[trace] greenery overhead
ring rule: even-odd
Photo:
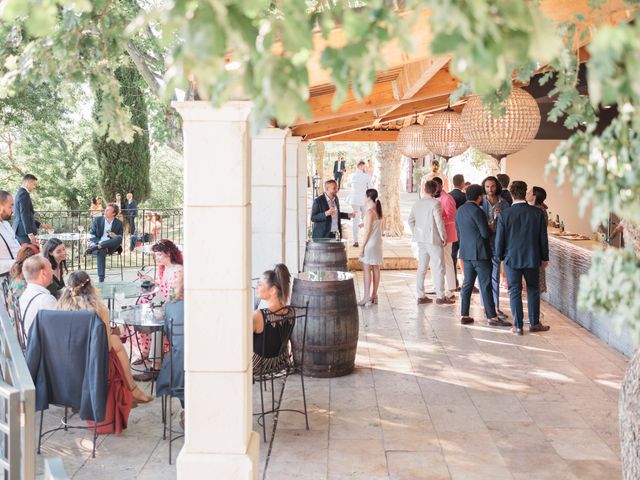
[[[380,52],[387,43],[397,41],[408,51],[412,47],[410,27],[425,7],[431,11],[432,53],[452,55],[451,69],[463,82],[455,97],[474,92],[482,95],[496,114],[512,88],[512,79],[527,83],[542,68],[542,82],[551,82],[553,106],[548,119],[562,122],[576,133],[553,154],[549,168],[558,171],[558,178],[569,178],[585,204],[591,202],[594,226],[607,218],[610,211],[635,222],[640,222],[640,81],[640,29],[637,0],[625,1],[629,23],[611,26],[599,20],[612,13],[603,0],[591,0],[590,28],[585,28],[585,18],[578,17],[558,26],[545,17],[537,1],[491,0],[322,1],[302,0],[173,0],[6,0],[3,4],[0,49],[0,97],[23,95],[26,89],[52,81],[84,83],[104,93],[97,114],[99,132],[115,142],[134,140],[130,111],[124,108],[115,73],[122,65],[132,60],[151,92],[166,109],[161,131],[179,131],[179,122],[166,103],[180,91],[189,99],[196,92],[218,105],[231,98],[246,97],[254,100],[254,125],[261,126],[273,119],[285,126],[301,116],[309,116],[307,63],[312,59],[314,40],[328,39],[335,26],[343,28],[345,41],[340,47],[328,46],[319,54],[322,67],[329,71],[336,88],[334,107],[343,100],[350,85],[358,98],[370,92],[377,70],[383,69]],[[582,286],[582,304],[594,310],[608,311],[638,327],[637,310],[606,295],[621,286],[615,281],[598,283],[599,295],[591,294],[594,278],[611,278],[622,261],[631,280],[640,268],[636,252],[612,250],[594,257],[593,270]],[[578,80],[579,46],[588,43],[588,98]],[[602,132],[597,128],[598,111],[607,107],[617,108],[617,117]]]

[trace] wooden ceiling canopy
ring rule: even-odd
[[[350,89],[345,101],[334,111],[332,105],[335,89],[330,83],[330,74],[320,68],[319,54],[326,45],[337,47],[344,43],[344,35],[340,29],[333,30],[326,42],[319,34],[314,38],[315,52],[308,65],[311,87],[308,103],[312,112],[312,120],[298,119],[291,127],[294,135],[303,137],[309,141],[394,141],[400,128],[418,114],[421,124],[425,115],[445,109],[449,102],[449,95],[458,87],[458,80],[448,71],[449,57],[435,57],[429,54],[429,46],[432,36],[428,22],[429,16],[426,12],[415,23],[412,34],[416,47],[413,54],[405,54],[396,43],[392,43],[380,53],[389,69],[378,73],[376,81],[370,94],[362,100],[357,100]],[[588,7],[588,0],[542,0],[541,7],[544,14],[559,23],[581,14],[586,18],[580,28],[591,28],[594,24],[609,23],[618,23],[629,19],[631,12],[622,0],[610,0],[594,12]],[[454,108],[460,111],[465,99]],[[581,57],[586,57],[581,50]]]

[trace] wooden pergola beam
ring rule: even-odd
[[[325,137],[320,141],[327,142],[331,141],[342,142],[368,142],[391,141],[396,141],[398,133],[398,130],[358,130],[341,134]]]

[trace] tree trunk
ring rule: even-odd
[[[402,157],[394,142],[378,142],[376,146],[376,151],[378,162],[380,166],[379,193],[383,208],[383,229],[385,236],[391,236],[395,237],[402,236],[404,228],[403,222],[400,213],[400,183],[401,163]]]
[[[314,158],[315,172],[320,176],[321,180],[321,185],[326,180],[324,177],[324,165],[323,161],[324,159],[325,147],[324,142],[315,142],[312,144],[313,158]]]

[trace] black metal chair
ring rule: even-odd
[[[259,382],[261,402],[261,412],[256,414],[263,431],[263,439],[266,443],[266,430],[265,415],[272,414],[277,414],[282,411],[289,411],[304,414],[306,429],[309,430],[303,367],[307,324],[308,304],[303,307],[288,305],[275,312],[263,308],[264,326],[261,345],[254,345],[253,364],[253,383]],[[275,378],[285,378],[285,383],[288,376],[296,373],[300,374],[303,402],[303,410],[291,409],[282,409],[280,398],[277,407],[275,401],[274,382]],[[294,363],[291,339],[292,333],[295,327],[303,329],[302,344],[297,346],[301,352],[299,365]],[[271,382],[272,408],[265,411],[264,394],[268,382]]]
[[[173,429],[173,398],[176,397],[180,399],[182,404],[184,401],[184,370],[181,375],[177,375],[176,368],[183,368],[184,364],[183,358],[184,352],[184,323],[175,323],[173,318],[168,318],[168,336],[170,348],[168,355],[163,361],[161,370],[168,369],[168,388],[164,390],[160,384],[161,378],[158,379],[158,391],[163,390],[162,399],[163,439],[166,439],[167,429],[169,433],[169,464],[172,464],[172,442],[180,438],[184,437],[184,433]],[[177,377],[182,378],[182,382],[174,383]],[[182,361],[174,361],[177,356],[181,357]]]

